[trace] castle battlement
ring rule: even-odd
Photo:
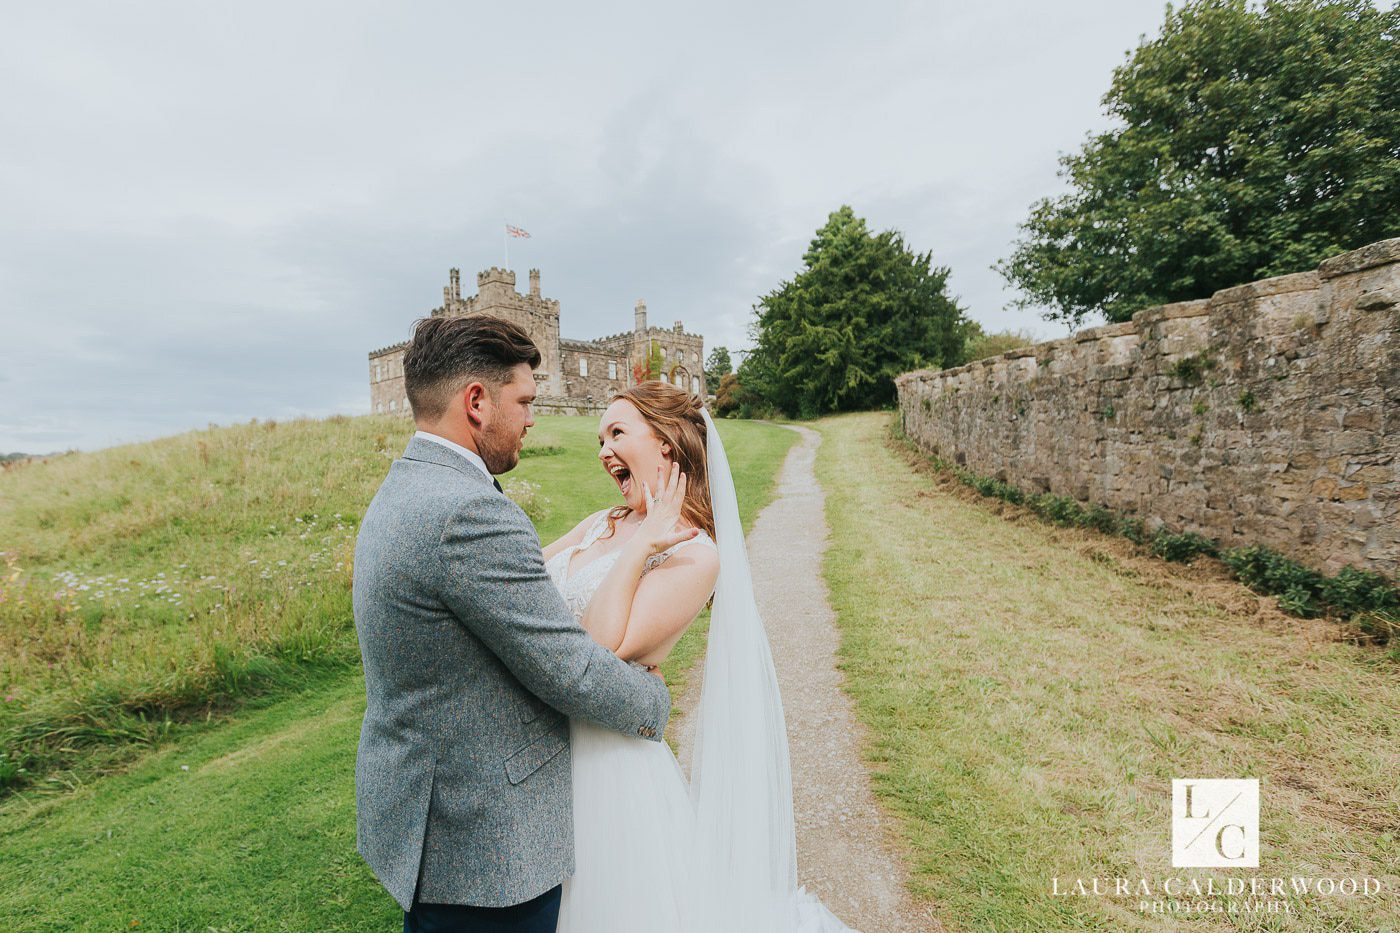
[[[402,351],[406,349],[408,345],[408,341],[402,341],[402,342],[374,350],[369,352],[368,357],[372,360],[383,355],[397,351]]]
[[[507,284],[513,288],[516,283],[516,277],[513,271],[493,266],[486,270],[479,272],[477,276],[478,289],[484,285],[496,283]]]

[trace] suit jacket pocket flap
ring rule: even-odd
[[[547,707],[544,702],[531,695],[526,694],[518,698],[520,717],[523,722],[533,721]]]
[[[528,745],[518,750],[505,760],[505,767],[510,784],[518,784],[567,747],[567,741],[551,732],[542,734]]]

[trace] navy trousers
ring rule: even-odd
[[[443,905],[414,903],[412,910],[404,914],[404,933],[555,933],[562,894],[562,884],[527,902],[502,908],[493,908],[464,905]]]

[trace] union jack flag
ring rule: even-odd
[[[527,231],[517,226],[507,224],[506,229],[508,236],[520,238],[530,238],[531,236]]]

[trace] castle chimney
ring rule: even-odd
[[[635,333],[645,333],[647,329],[647,317],[646,304],[644,299],[638,299],[635,308]]]
[[[540,271],[532,268],[529,272],[529,293],[531,297],[538,298],[541,296],[540,285]]]

